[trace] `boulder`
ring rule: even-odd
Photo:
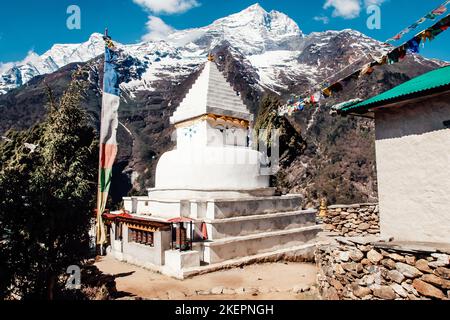
[[[234,289],[226,288],[224,288],[222,293],[225,295],[234,295],[236,293]]]
[[[435,261],[433,261],[429,263],[429,266],[434,268],[441,267],[445,267],[449,265],[449,256],[445,254],[438,254],[434,253],[436,254],[432,254],[432,257],[438,259]]]
[[[433,285],[440,286],[444,283],[445,280],[433,274],[425,274],[419,279]]]
[[[404,256],[400,255],[396,253],[391,253],[393,254],[389,254],[388,257],[395,261],[400,262],[404,262],[406,261]]]
[[[394,283],[390,285],[392,286],[391,287],[395,292],[397,294],[401,297],[403,298],[407,298],[408,293],[406,291],[400,284]]]
[[[372,290],[370,288],[358,286],[357,288],[354,288],[353,293],[356,297],[361,298],[361,299],[371,294],[372,292]]]
[[[443,292],[439,289],[430,284],[427,283],[419,279],[415,279],[413,282],[413,286],[417,291],[420,294],[426,297],[434,298],[438,299],[442,299],[446,298],[446,297]]]
[[[324,290],[323,295],[324,299],[329,300],[340,300],[337,290],[333,287],[331,287]]]
[[[417,269],[425,273],[432,273],[433,271],[430,267],[429,268],[428,261],[424,259],[419,259],[421,260],[416,261],[415,266]]]
[[[367,230],[372,226],[368,223],[362,223],[356,228],[359,230],[363,231]]]
[[[418,293],[416,289],[414,289],[414,287],[412,285],[405,282],[401,284],[404,289],[409,293],[414,295],[418,295]]]
[[[350,258],[350,253],[346,251],[342,252],[340,252],[338,257],[340,261],[344,262],[348,262]]]
[[[363,252],[367,252],[371,250],[371,247],[369,246],[363,245],[359,245],[358,248],[360,250]]]
[[[296,294],[305,292],[310,291],[310,286],[306,285],[297,285],[299,286],[295,286],[292,290],[293,293],[297,293]],[[263,292],[260,290],[261,293],[265,293]],[[266,293],[269,292],[268,290]]]
[[[343,286],[340,281],[339,281],[335,279],[330,279],[329,282],[335,289],[339,291],[343,290],[344,287]]]
[[[414,266],[416,261],[416,258],[413,256],[406,256],[405,258],[405,262],[410,265]]]
[[[364,257],[364,255],[360,250],[356,249],[355,249],[351,251],[350,251],[349,255],[350,259],[356,262],[357,262],[361,261]]]
[[[217,286],[219,287],[215,287],[211,289],[211,294],[215,295],[219,295],[223,293],[224,287],[222,286]]]
[[[432,253],[434,254],[431,254],[432,257],[438,259],[436,260],[441,261],[447,264],[447,265],[450,264],[450,256],[446,254]]]
[[[375,276],[371,274],[372,275],[367,275],[363,277],[363,278],[359,280],[359,284],[361,285],[365,285],[368,286],[373,284],[374,282],[375,284]]]
[[[396,269],[396,265],[394,261],[391,259],[383,259],[382,261],[381,259],[381,264],[385,267],[391,270]]]
[[[335,264],[333,267],[334,273],[343,275],[344,274],[346,273],[342,266],[339,264]]]
[[[383,259],[383,255],[382,255],[375,250],[373,249],[367,253],[367,257],[371,262],[376,264],[377,263]]]
[[[388,300],[392,300],[396,298],[396,295],[394,291],[391,287],[387,286],[380,286],[380,287],[373,290],[373,295],[381,299]]]
[[[422,272],[421,272],[416,268],[407,264],[399,262],[397,262],[396,265],[396,269],[404,275],[405,277],[410,278],[416,278],[422,275]]]
[[[401,284],[405,278],[405,276],[400,272],[396,270],[391,270],[387,272],[387,278],[399,284]]]
[[[450,280],[450,269],[442,267],[438,267],[434,272],[434,274],[445,279]]]

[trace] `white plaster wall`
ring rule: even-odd
[[[132,213],[140,214],[144,215],[148,214],[152,214],[152,203],[148,197],[125,197],[127,198],[123,198],[124,205],[124,209],[129,212]],[[136,199],[136,209],[134,212],[133,209],[133,199]]]
[[[177,250],[166,250],[165,253],[165,264],[167,268],[173,271],[177,272],[187,268],[198,267],[200,266],[200,253],[196,251],[183,251],[181,252]]]
[[[194,147],[192,148],[183,148],[167,152],[162,156],[158,163],[156,173],[156,180],[155,184],[157,189],[183,189],[206,190],[249,190],[269,187],[269,176],[263,176],[260,174],[261,162],[265,162],[266,158],[259,152],[248,148],[236,147]]]
[[[450,95],[406,105],[399,108],[393,108],[376,111],[376,150],[380,211],[380,218],[381,236],[386,237],[393,237],[399,241],[414,241],[450,243],[450,129],[444,128],[443,121],[450,120]]]
[[[197,146],[206,145],[207,141],[207,125],[206,121],[200,121],[202,122],[197,122],[190,125],[176,129],[177,143],[177,149],[186,148],[190,148],[195,145]]]
[[[163,232],[154,232],[154,247],[132,242],[128,242],[128,227],[124,226],[123,241],[123,248],[122,255],[124,260],[133,263],[144,266],[148,264],[159,266],[164,265],[164,252],[170,248],[170,232],[165,231]],[[114,250],[117,251],[117,248]]]
[[[315,241],[317,233],[321,230],[319,226],[310,226],[299,229],[279,231],[280,232],[263,233],[236,239],[217,241],[204,243],[204,258],[206,263],[218,263],[227,260],[245,257],[298,246],[307,244]]]
[[[214,200],[207,202],[206,215],[207,219],[224,219],[228,218],[249,216],[261,214],[283,212],[296,211],[301,209],[303,200],[303,197],[298,195],[286,195],[286,196],[242,199],[228,200]]]
[[[217,147],[226,145],[231,146],[236,146],[247,147],[248,143],[247,142],[248,130],[240,126],[235,125],[229,121],[222,121],[220,119],[216,121],[211,121],[203,120],[184,127],[180,127],[176,129],[177,145],[177,149],[187,148],[191,149],[196,146],[215,146]]]

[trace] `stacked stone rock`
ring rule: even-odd
[[[324,299],[335,300],[339,299],[350,300],[366,300],[373,299],[388,300],[399,299],[406,300],[429,299],[437,299],[446,300],[450,299],[450,255],[446,253],[420,251],[400,251],[396,249],[379,248],[379,245],[369,243],[363,238],[337,238],[335,244],[319,246],[316,252],[316,261],[319,268],[318,281],[319,291]]]
[[[378,235],[380,231],[379,224],[379,212],[377,204],[356,204],[352,205],[337,205],[329,206],[327,216],[322,219],[324,226],[324,230],[330,231],[338,235],[351,237],[369,235]]]

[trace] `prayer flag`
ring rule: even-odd
[[[116,134],[118,126],[118,110],[120,102],[119,75],[118,77],[117,66],[118,52],[110,38],[105,35],[105,56],[104,67],[103,90],[100,131],[99,182],[97,204],[97,224],[96,228],[97,238],[97,244],[103,244],[106,240],[106,234],[105,227],[103,222],[102,215],[105,209],[108,195],[111,184],[112,172],[113,164],[117,154],[117,145]]]

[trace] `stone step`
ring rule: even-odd
[[[316,210],[303,210],[301,211],[282,212],[230,218],[214,220],[205,220],[207,226],[208,236],[210,240],[216,240],[231,237],[243,236],[265,232],[294,229],[308,226],[315,225],[316,214]]]
[[[203,257],[203,261],[210,263],[218,263],[224,261],[283,249],[309,243],[315,240],[317,234],[322,228],[317,225],[287,230],[280,230],[269,232],[263,232],[256,234],[228,238],[201,243],[200,248]]]
[[[288,195],[284,196],[262,197],[253,197],[245,199],[229,199],[208,201],[207,206],[206,215],[204,218],[212,220],[223,219],[244,216],[258,215],[271,213],[290,212],[302,209],[303,197],[299,195]]]

